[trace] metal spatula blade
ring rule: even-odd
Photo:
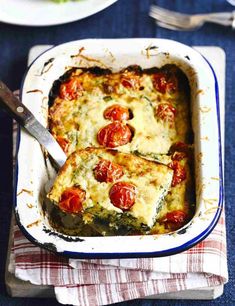
[[[55,139],[50,133],[34,116],[26,106],[22,103],[20,101],[6,85],[0,80],[0,105],[4,107],[10,115],[12,117],[33,136],[48,152],[53,159],[57,167],[61,168],[65,162],[67,158],[64,152]]]

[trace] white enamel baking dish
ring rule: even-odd
[[[27,72],[21,88],[21,95],[22,101],[34,114],[39,121],[47,126],[47,113],[48,95],[54,81],[72,66],[87,66],[102,65],[116,71],[130,65],[137,64],[145,68],[156,66],[160,67],[168,63],[174,63],[184,71],[188,77],[191,85],[192,121],[195,143],[196,200],[197,204],[196,213],[193,219],[181,229],[172,234],[145,236],[80,237],[72,237],[57,233],[49,225],[42,212],[42,193],[45,184],[55,173],[52,168],[46,167],[43,153],[39,143],[21,129],[19,136],[18,167],[16,178],[16,193],[15,209],[18,224],[28,239],[48,249],[70,257],[85,258],[110,258],[166,256],[184,251],[205,238],[214,228],[220,216],[223,203],[223,191],[219,107],[219,97],[216,77],[211,66],[198,52],[187,46],[174,41],[162,39],[90,39],[66,43],[55,47],[42,54],[32,63]]]

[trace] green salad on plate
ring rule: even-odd
[[[80,1],[78,0],[51,0],[54,2],[58,3],[62,3],[70,1]]]

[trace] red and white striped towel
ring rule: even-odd
[[[9,271],[15,274],[17,278],[39,285],[50,285],[54,286],[55,294],[58,301],[63,304],[68,304],[86,306],[105,305],[161,293],[166,293],[205,287],[213,287],[227,282],[228,278],[226,250],[226,237],[224,211],[216,227],[210,235],[205,240],[189,250],[177,255],[159,258],[118,259],[114,260],[77,260],[64,258],[49,252],[36,246],[27,240],[16,225],[14,227],[14,234]],[[16,125],[13,130],[16,132]]]

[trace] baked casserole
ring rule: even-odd
[[[164,234],[179,229],[189,221],[194,214],[195,206],[194,183],[192,178],[193,160],[192,155],[193,136],[190,120],[190,90],[187,78],[183,72],[175,65],[167,65],[160,68],[143,69],[138,66],[130,66],[118,72],[98,67],[84,68],[73,68],[69,70],[54,83],[50,95],[49,120],[49,129],[69,158],[60,172],[48,197],[54,203],[60,214],[64,217],[69,214],[75,221],[78,217],[80,222],[79,233],[75,229],[74,234],[86,235],[87,225],[93,229],[92,235]],[[66,234],[66,226],[60,226],[52,219],[53,226],[58,230]]]

